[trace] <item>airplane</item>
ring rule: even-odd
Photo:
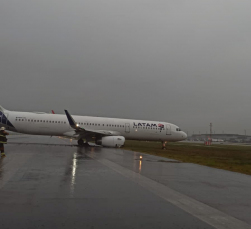
[[[93,141],[98,145],[106,147],[120,147],[124,145],[126,139],[131,140],[158,141],[162,142],[162,148],[165,149],[165,144],[168,142],[173,142],[185,140],[188,135],[177,126],[173,124],[165,122],[151,121],[128,119],[109,118],[85,116],[73,116],[65,109],[65,115],[61,114],[52,114],[40,112],[29,112],[9,111],[0,106],[0,125],[5,127],[8,130],[24,134],[68,137],[77,140],[79,146],[89,146],[88,142]]]

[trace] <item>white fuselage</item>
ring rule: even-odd
[[[186,139],[187,135],[179,129],[179,127],[173,124],[164,122],[150,121],[126,119],[108,118],[84,116],[72,116],[79,126],[88,130],[94,130],[111,131],[115,135],[123,136],[127,139],[136,140],[161,141],[180,141]],[[74,129],[69,124],[66,115],[41,113],[6,111],[5,109],[4,114],[6,118],[0,117],[0,123],[8,129],[20,133],[38,135],[61,136],[70,136],[74,137]]]

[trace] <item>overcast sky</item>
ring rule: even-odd
[[[25,111],[49,111],[53,108],[57,114],[68,108],[72,114],[166,121],[176,124],[189,133],[209,132],[209,123],[213,122],[213,128],[216,133],[238,133],[243,134],[245,129],[251,136],[251,12],[251,0],[192,0],[188,1],[180,0],[122,0],[73,0],[69,1],[61,0],[0,0],[0,104],[7,109]]]

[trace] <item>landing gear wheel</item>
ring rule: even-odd
[[[84,144],[84,143],[83,139],[79,139],[78,141],[78,145],[81,146],[85,145]]]
[[[166,150],[166,141],[162,141],[162,150]]]
[[[80,146],[87,147],[89,146],[88,142],[85,141],[85,143],[83,139],[79,139],[78,142],[79,147]]]

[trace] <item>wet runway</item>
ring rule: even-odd
[[[20,136],[9,137],[9,143],[6,147],[7,157],[0,160],[0,228],[110,228],[234,228],[251,228],[251,176],[226,171],[188,163],[180,163],[173,160],[120,149],[114,149],[97,147],[79,148],[74,145],[69,140],[52,137]]]

